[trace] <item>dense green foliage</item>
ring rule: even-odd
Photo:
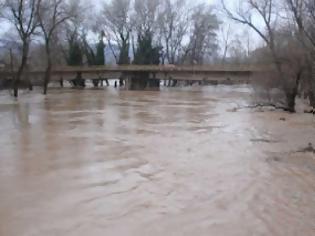
[[[79,39],[78,35],[75,31],[68,40],[68,46],[69,48],[68,53],[66,56],[66,60],[68,65],[72,66],[83,65],[83,52],[81,47],[81,43]]]
[[[134,59],[133,64],[150,65],[154,64],[158,65],[160,63],[161,53],[162,48],[158,46],[153,46],[153,39],[152,34],[150,31],[146,31],[144,34],[138,33],[138,44],[137,49],[134,56]],[[149,73],[135,73],[134,76],[131,81],[131,87],[129,88],[137,90],[139,89],[142,90],[148,88],[158,88],[160,83],[158,79],[153,80],[149,80]]]
[[[95,65],[104,65],[105,63],[105,57],[104,53],[105,49],[105,43],[104,45],[103,39],[100,39],[99,43],[97,45],[96,50],[95,61]]]
[[[158,64],[160,63],[161,52],[162,48],[158,46],[153,46],[152,32],[146,31],[143,35],[139,34],[138,37],[138,45],[137,49],[135,53],[134,64],[141,64],[145,65]]]

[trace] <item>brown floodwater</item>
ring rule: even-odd
[[[307,114],[289,114],[278,111],[262,111],[246,109],[234,110],[236,106],[247,104],[252,98],[251,90],[245,87],[218,87],[164,89],[158,92],[142,92],[120,91],[111,88],[104,90],[73,90],[69,89],[51,90],[47,98],[37,92],[22,94],[18,102],[13,100],[6,92],[0,92],[0,236],[95,235],[281,235],[315,235],[315,153],[299,152],[311,142],[315,145],[315,118]]]

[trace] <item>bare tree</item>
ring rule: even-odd
[[[38,19],[45,43],[45,49],[47,61],[47,65],[45,73],[44,82],[44,89],[43,93],[47,95],[47,88],[51,77],[52,63],[52,57],[51,53],[52,45],[52,39],[57,28],[63,23],[67,20],[71,18],[74,13],[69,11],[69,6],[67,5],[65,0],[39,0],[38,9],[37,14],[38,12]]]
[[[211,6],[204,4],[199,4],[193,8],[193,11],[190,18],[191,23],[191,27],[189,39],[189,43],[184,52],[183,61],[187,61],[190,64],[203,64],[205,57],[210,55],[216,53],[218,48],[217,41],[217,34],[216,32],[219,28],[219,22],[216,15],[214,14]]]
[[[131,34],[131,0],[112,0],[108,3],[104,3],[103,10],[99,18],[99,26],[95,28],[99,32],[104,32],[107,43],[115,59],[116,63],[121,65],[130,63],[130,55],[129,57]],[[119,80],[120,87],[124,85],[123,76]]]
[[[134,28],[138,34],[142,34],[143,35],[147,33],[148,32],[154,33],[158,24],[158,20],[157,20],[159,13],[159,8],[161,4],[160,0],[135,0],[134,5],[133,24]]]
[[[231,37],[231,28],[230,23],[227,28],[221,27],[220,31],[222,39],[221,45],[223,48],[222,63],[223,64],[225,64],[227,55],[229,48]]]
[[[275,12],[273,0],[257,0],[259,1],[252,0],[248,0],[238,7],[238,10],[235,12],[230,11],[226,6],[225,2],[226,1],[222,0],[222,4],[225,11],[230,18],[235,21],[248,26],[254,30],[264,41],[270,49],[272,54],[274,55],[274,60],[277,67],[282,67],[279,63],[279,59],[276,54],[274,34]],[[255,14],[259,15],[262,19],[266,30],[262,30],[257,26],[253,20]]]
[[[26,66],[27,66],[28,57],[30,46],[31,41],[34,34],[39,25],[37,14],[37,10],[39,2],[39,0],[6,0],[5,3],[6,12],[5,13],[5,18],[13,24],[18,33],[20,39],[22,43],[22,55],[20,64],[16,75],[13,83],[14,95],[16,97],[18,97],[18,89],[21,78]]]
[[[315,48],[315,44],[314,29],[313,23],[315,22],[315,2],[310,0],[285,0],[286,5],[288,10],[291,15],[292,18],[299,34],[300,40],[305,44],[306,44],[310,43],[313,48]]]
[[[133,40],[136,36],[137,40],[136,45],[134,39],[132,47],[134,55],[133,62],[135,64],[159,64],[161,57],[161,52],[160,37],[158,34],[158,21],[159,11],[161,4],[160,0],[134,0],[134,11],[132,16],[133,34]],[[155,88],[159,87],[160,83],[159,79],[149,80],[149,73],[136,73],[131,79],[129,84],[131,89],[136,89]]]
[[[183,49],[183,43],[184,39],[188,32],[189,26],[189,11],[187,8],[187,2],[180,0],[162,0],[161,3],[161,8],[159,12],[158,19],[158,29],[159,27],[158,38],[159,44],[164,48],[161,55],[162,59],[162,64],[168,63],[169,64],[180,64],[180,59],[181,53]],[[170,86],[175,86],[178,82],[176,80],[170,81],[169,79],[168,84]]]
[[[158,36],[158,26],[159,8],[161,4],[160,0],[135,0],[133,5],[134,11],[132,17],[133,42],[132,49],[133,47],[134,57],[136,50],[136,46],[134,38],[137,38],[138,42],[140,38],[150,35],[152,43],[159,44],[159,40],[160,36]]]
[[[130,45],[131,23],[131,0],[113,0],[108,3],[105,3],[99,21],[102,28],[96,27],[98,32],[104,31],[107,42],[115,58],[117,64],[129,64],[129,49]],[[113,45],[117,45],[119,50],[119,56],[115,49]]]
[[[235,35],[230,42],[228,51],[230,58],[230,62],[234,64],[244,64],[247,57],[247,52],[241,40],[241,39],[240,35],[236,34]]]
[[[186,1],[178,0],[173,1],[171,0],[164,0],[162,3],[162,8],[159,14],[158,21],[161,40],[161,44],[165,49],[165,56],[169,64],[175,64],[179,63],[179,56],[182,49],[183,40],[188,31],[189,22],[189,18],[187,9]]]
[[[294,30],[296,33],[299,42],[298,43],[299,46],[304,48],[305,57],[307,62],[306,63],[308,73],[307,80],[307,86],[311,106],[315,107],[315,72],[314,74],[315,66],[315,13],[315,2],[310,0],[285,0],[287,12],[289,13],[289,19],[292,19],[293,23]]]
[[[247,60],[250,56],[251,48],[251,34],[248,29],[246,30],[244,30],[242,34],[242,38],[244,38],[245,42],[246,54]]]
[[[276,30],[276,26],[277,20],[279,16],[279,7],[274,0],[248,0],[239,5],[237,10],[233,12],[226,7],[224,0],[222,0],[222,4],[225,11],[228,16],[235,21],[248,26],[256,32],[263,40],[266,44],[269,50],[279,78],[282,84],[282,87],[285,94],[287,106],[287,110],[291,112],[295,112],[295,99],[298,93],[298,88],[300,84],[301,80],[301,71],[299,70],[294,74],[289,75],[284,72],[286,68],[290,67],[288,62],[285,58],[281,58],[281,57],[277,50],[276,37],[275,38]],[[257,22],[253,21],[254,16],[259,16],[264,25],[264,29],[259,29]]]

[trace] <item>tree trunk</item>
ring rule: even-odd
[[[18,88],[20,83],[21,77],[23,73],[26,63],[26,60],[24,59],[22,59],[22,62],[19,68],[13,84],[14,96],[15,97],[17,98],[18,96]]]
[[[291,92],[287,92],[286,95],[287,107],[287,111],[291,113],[295,113],[296,112],[295,109],[295,101],[297,94],[298,93]]]
[[[51,54],[50,46],[50,42],[49,38],[46,38],[45,45],[47,60],[47,67],[45,72],[44,83],[44,87],[43,94],[45,95],[47,94],[48,86],[49,83],[51,78],[52,63]]]
[[[49,81],[50,83],[51,73],[51,68],[52,70],[51,62],[48,62],[48,64],[45,72],[44,83],[44,87],[43,94],[46,95],[47,95],[48,87]]]
[[[289,112],[294,113],[296,112],[295,108],[296,102],[296,98],[298,94],[300,84],[302,77],[303,70],[300,70],[296,75],[296,77],[293,89],[287,89],[286,92],[286,97],[288,109]]]
[[[315,57],[314,53],[312,53],[311,58],[312,63],[311,64],[311,75],[309,76],[310,80],[310,85],[309,98],[310,104],[314,109],[315,107]]]
[[[64,86],[63,81],[63,77],[61,77],[59,83],[60,81],[60,85],[63,89]]]
[[[287,111],[291,113],[295,113],[295,100],[298,93],[298,88],[300,83],[302,72],[298,72],[295,83],[293,88],[291,88],[288,84],[288,82],[283,72],[281,63],[277,57],[277,56],[273,47],[271,47],[271,51],[274,59],[274,63],[276,67],[276,69],[280,78],[281,83],[282,81],[282,86],[285,93],[287,106]]]
[[[29,47],[27,42],[25,40],[23,43],[22,58],[21,63],[19,67],[18,71],[13,83],[14,97],[18,98],[18,90],[22,74],[23,74],[25,66],[26,66],[28,53],[28,47]]]
[[[310,91],[309,96],[310,105],[314,108],[315,108],[315,96],[313,91]]]
[[[173,80],[173,82],[172,87],[176,87],[178,82],[178,80]]]
[[[100,82],[101,82],[101,79],[93,79],[92,82],[94,87],[97,88],[98,87]]]
[[[18,95],[18,89],[20,78],[22,74],[24,66],[20,66],[16,76],[13,83],[14,97],[16,97],[17,99]]]
[[[148,73],[144,73],[136,72],[138,73],[134,73],[130,80],[130,90],[143,90],[147,87],[148,79]]]
[[[149,73],[143,72],[136,72],[132,77],[130,80],[130,85],[129,89],[132,90],[144,90],[148,89],[153,90],[158,90],[160,87],[160,80],[155,78],[155,74],[153,74],[153,78],[150,79],[149,76],[150,76]]]
[[[124,80],[121,76],[119,79],[119,87],[123,87],[124,85]]]

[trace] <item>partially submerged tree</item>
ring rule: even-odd
[[[240,23],[248,26],[258,34],[267,46],[270,52],[271,57],[278,77],[281,83],[281,87],[284,91],[286,100],[287,110],[291,112],[295,112],[295,100],[298,93],[298,88],[302,79],[301,74],[301,69],[292,71],[292,74],[285,73],[287,68],[290,68],[290,64],[286,58],[283,58],[279,52],[279,48],[276,41],[277,22],[279,15],[279,5],[273,0],[247,0],[246,2],[242,2],[237,8],[237,10],[233,12],[226,7],[224,0],[222,0],[222,4],[225,11],[228,16],[233,20]],[[257,21],[254,21],[255,16],[260,18],[263,25],[263,29],[259,28]]]
[[[86,35],[83,35],[82,45],[84,54],[87,60],[87,64],[90,66],[97,65],[105,65],[105,46],[106,46],[104,42],[104,32],[101,32],[100,36],[99,37],[99,41],[96,46],[96,50],[93,49],[93,48],[89,43],[86,38]],[[107,79],[100,78],[96,79],[93,79],[93,83],[96,88],[99,84],[100,81],[102,84],[104,79],[108,87],[109,85],[109,83]]]
[[[134,44],[134,59],[133,64],[141,64],[145,65],[158,64],[160,63],[160,55],[161,48],[158,44],[156,38],[156,31],[158,15],[158,11],[160,3],[159,0],[135,0],[134,5],[135,13],[134,11],[133,20],[134,32],[137,36],[137,48]],[[140,89],[142,90],[146,88],[158,88],[160,81],[156,79],[149,80],[149,73],[135,73],[134,78],[131,79],[130,84],[130,89]]]
[[[63,26],[58,28],[57,33],[58,37],[61,42],[60,47],[67,65],[72,66],[81,66],[85,64],[86,54],[85,56],[84,40],[87,30],[90,26],[90,22],[88,22],[88,11],[92,8],[84,2],[79,0],[66,0],[69,1],[69,13],[71,14],[71,18],[67,20]],[[82,73],[78,72],[75,79],[71,80],[72,84],[76,87],[85,87],[85,81],[82,77]]]
[[[18,98],[18,90],[20,81],[27,65],[29,52],[32,36],[34,36],[35,32],[39,25],[37,14],[38,5],[40,0],[5,0],[4,4],[5,8],[4,16],[15,28],[18,33],[22,46],[22,52],[20,64],[16,75],[13,84],[14,96]]]
[[[145,65],[156,65],[160,63],[160,54],[161,48],[157,46],[153,46],[153,42],[151,32],[147,32],[144,34],[139,35],[137,49],[135,53],[134,64]]]
[[[183,43],[186,35],[187,35],[189,27],[189,10],[187,7],[187,1],[179,0],[162,0],[161,2],[160,9],[157,20],[158,22],[158,30],[157,34],[159,45],[163,47],[161,58],[161,63],[175,65],[180,63],[181,57],[181,53],[183,49]],[[171,80],[167,81],[169,86],[176,86],[177,82],[176,80]]]
[[[146,33],[138,35],[138,42],[137,49],[135,53],[134,64],[145,65],[158,65],[160,62],[161,52],[161,48],[158,46],[153,46],[153,43],[152,36],[151,32],[147,31]],[[149,73],[136,73],[134,78],[132,78],[130,88],[133,89],[139,89],[143,90],[147,87],[152,88],[158,88],[159,86],[159,81],[158,79],[149,81]]]
[[[96,27],[98,31],[104,31],[105,35],[107,39],[108,46],[111,50],[113,54],[117,64],[121,65],[130,64],[130,59],[129,52],[130,48],[131,24],[131,0],[112,0],[108,3],[104,3],[103,10],[99,18],[100,26]],[[120,78],[120,86],[124,85],[123,79],[124,78]],[[117,46],[119,52],[117,53],[114,47]]]
[[[68,49],[65,52],[65,58],[69,66],[82,66],[83,64],[84,52],[82,46],[82,42],[79,34],[77,29],[73,29],[75,30],[69,32],[68,38],[67,41],[68,45]],[[81,87],[85,87],[85,82],[82,78],[82,74],[78,72],[76,78],[72,80],[72,82],[73,86],[77,87],[77,86]]]
[[[300,48],[304,48],[304,52],[306,60],[306,65],[308,74],[306,83],[309,97],[310,101],[310,105],[315,109],[315,72],[314,74],[315,66],[315,2],[312,0],[285,0],[286,8],[293,30],[295,33],[298,41],[297,46],[298,44]]]
[[[52,66],[53,65],[52,58],[52,52],[51,54],[52,46],[52,40],[55,33],[58,27],[60,26],[66,21],[75,15],[75,12],[71,12],[68,5],[67,6],[66,0],[39,0],[38,11],[37,10],[39,24],[42,32],[45,43],[45,49],[47,61],[47,65],[44,78],[44,89],[43,93],[47,95],[47,91],[48,83],[50,82]]]
[[[115,58],[117,64],[129,64],[130,62],[129,56],[130,40],[131,25],[130,18],[130,12],[131,0],[112,0],[111,2],[105,3],[100,20],[101,23],[104,23],[104,29],[97,29],[104,31],[106,37],[108,42],[108,46],[110,47]],[[113,44],[117,45],[119,49],[119,54],[117,54],[113,48]]]

